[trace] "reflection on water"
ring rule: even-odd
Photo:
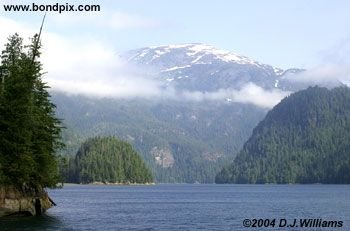
[[[14,216],[12,217],[4,217],[0,219],[0,230],[3,231],[10,231],[19,230],[23,231],[50,230],[71,230],[69,229],[64,227],[64,223],[60,221],[61,220],[57,218],[49,215],[42,215],[44,216],[24,217],[18,217]]]

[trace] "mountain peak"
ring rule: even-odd
[[[139,63],[139,60],[146,64],[153,64],[157,63],[157,59],[167,57],[172,54],[179,58],[180,60],[184,60],[189,64],[211,64],[214,62],[218,62],[233,63],[245,65],[247,64],[251,65],[260,66],[265,66],[257,62],[244,56],[228,51],[222,50],[214,47],[210,45],[199,43],[186,43],[184,44],[175,44],[159,46],[154,46],[143,48],[137,50],[131,51],[132,55],[127,55],[128,61],[135,62]]]
[[[199,43],[186,43],[182,44],[175,44],[159,46],[153,46],[132,50],[121,56],[130,63],[148,70],[148,74],[154,75],[162,81],[167,86],[173,86],[178,89],[196,90],[199,91],[214,91],[227,88],[240,89],[246,84],[251,82],[262,88],[267,89],[279,88],[285,90],[289,89],[289,85],[288,80],[283,78],[285,71],[279,68],[264,64],[258,62],[245,56],[232,52],[220,49],[210,45]],[[294,71],[288,71],[289,74]]]

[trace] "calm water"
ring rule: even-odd
[[[7,218],[0,220],[0,230],[123,230],[272,230],[350,230],[350,185],[189,185],[185,184],[173,185],[164,184],[153,186],[91,186],[69,185],[59,190],[50,190],[50,194],[58,206],[49,210],[45,216],[25,218]],[[343,221],[343,228],[310,229],[266,228],[244,228],[242,223],[245,218],[274,218],[278,219],[321,218],[325,220],[332,220]]]

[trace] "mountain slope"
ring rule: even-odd
[[[350,183],[350,147],[349,143],[350,137],[350,90],[344,87],[327,90],[326,88],[312,87],[294,94],[285,99],[271,110],[263,121],[254,129],[253,134],[245,144],[242,150],[235,159],[232,165],[223,169],[216,177],[216,183]]]
[[[214,182],[215,175],[227,161],[232,161],[235,155],[242,147],[252,130],[265,115],[267,111],[266,105],[271,106],[270,101],[272,97],[279,101],[282,96],[287,94],[284,90],[298,89],[284,78],[285,73],[294,73],[302,70],[296,69],[284,71],[269,65],[262,64],[249,58],[202,44],[184,44],[144,48],[127,52],[121,56],[127,60],[128,64],[142,71],[143,78],[151,78],[159,84],[161,93],[175,92],[171,99],[163,96],[145,99],[141,98],[94,98],[76,95],[67,95],[57,92],[53,92],[53,100],[57,105],[57,112],[59,117],[64,119],[64,123],[67,128],[64,134],[64,139],[67,144],[67,149],[63,151],[63,155],[74,155],[81,143],[90,137],[112,135],[130,142],[143,157],[146,163],[151,167],[157,182],[201,182],[210,183]],[[261,92],[267,94],[260,96]]]
[[[230,52],[218,49],[209,45],[194,43],[192,44],[183,44],[143,48],[130,51],[122,55],[122,58],[127,59],[129,63],[139,66],[143,66],[149,70],[168,85],[173,86],[178,89],[183,90],[214,91],[220,89],[225,89],[229,88],[236,89],[240,89],[246,84],[251,82],[265,89],[272,89],[293,90],[295,84],[285,78],[285,74],[290,74],[297,73],[304,70],[298,69],[293,69],[283,70],[266,64],[262,64],[247,57]]]
[[[172,102],[159,102],[132,100],[94,99],[81,96],[70,96],[60,93],[52,93],[53,99],[57,106],[57,113],[59,118],[64,118],[64,124],[66,128],[64,132],[64,140],[67,146],[64,151],[64,155],[74,155],[82,142],[91,137],[113,135],[129,142],[143,157],[147,164],[151,167],[158,182],[203,182],[212,183],[216,174],[227,160],[232,160],[233,150],[239,150],[253,128],[265,114],[267,110],[248,105],[242,105],[230,103],[223,104],[211,103],[188,103],[184,104],[176,101]]]

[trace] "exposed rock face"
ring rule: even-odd
[[[153,147],[151,151],[151,154],[154,156],[156,164],[159,165],[164,168],[170,168],[174,165],[175,161],[173,156],[169,149],[164,149],[156,147]]]
[[[0,187],[0,217],[11,215],[40,215],[44,213],[48,209],[52,207],[54,203],[49,197],[45,190],[41,190],[38,192],[28,190],[22,191],[10,186],[4,187]]]

